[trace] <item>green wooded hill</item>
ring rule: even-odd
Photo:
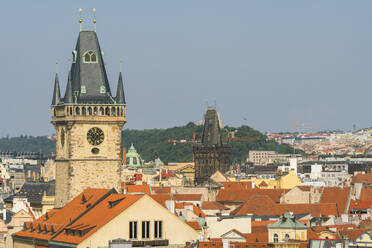
[[[172,162],[188,162],[192,161],[192,144],[183,144],[177,143],[176,145],[167,143],[169,139],[176,140],[192,140],[192,136],[194,131],[196,132],[196,139],[200,139],[202,134],[203,127],[190,122],[185,126],[176,127],[165,129],[159,129],[137,130],[125,129],[123,132],[123,137],[124,145],[128,150],[132,143],[145,161],[153,160],[158,157],[165,163]],[[244,161],[248,156],[248,150],[276,150],[276,142],[272,140],[267,140],[267,136],[252,128],[247,126],[242,126],[237,128],[226,126],[222,130],[223,137],[227,137],[229,133],[235,131],[235,137],[251,137],[256,139],[248,141],[230,141],[231,147],[231,163],[239,163]],[[294,149],[285,144],[279,144],[279,153],[292,153]]]
[[[122,133],[124,145],[128,150],[132,143],[145,161],[153,160],[158,157],[165,163],[172,162],[188,162],[192,161],[192,144],[172,144],[168,143],[168,139],[179,140],[192,140],[192,136],[194,131],[196,132],[196,139],[200,139],[202,134],[202,127],[191,122],[184,126],[162,129],[151,129],[143,130],[125,129]],[[256,139],[247,141],[230,141],[231,147],[231,163],[239,163],[243,161],[247,158],[249,150],[276,150],[276,142],[272,140],[267,140],[267,136],[252,128],[247,126],[242,126],[237,128],[226,126],[222,130],[223,137],[226,137],[233,132],[235,132],[235,137],[251,137]],[[12,151],[21,152],[41,152],[45,154],[55,153],[55,141],[50,140],[47,136],[41,136],[37,137],[29,136],[11,137],[0,138],[0,152]],[[292,153],[293,149],[284,143],[279,146],[279,153]]]

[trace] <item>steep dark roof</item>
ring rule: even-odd
[[[92,31],[80,31],[74,54],[73,62],[71,66],[72,91],[77,103],[90,104],[88,103],[113,104],[114,102],[111,93],[110,86],[107,77],[101,49],[96,32]],[[89,51],[95,56],[94,62],[86,63],[84,62],[84,58]],[[85,93],[80,89],[83,85],[85,88]]]
[[[24,184],[19,192],[15,194],[15,196],[19,196],[26,197],[29,203],[41,203],[44,192],[45,192],[47,196],[54,196],[55,194],[55,181],[51,181],[49,182],[40,182],[36,183],[32,182],[27,182]]]
[[[126,103],[125,99],[123,83],[122,74],[120,71],[118,82],[117,91],[116,100],[117,104],[124,104]]]
[[[52,105],[55,105],[59,103],[60,101],[61,96],[60,95],[60,90],[58,74],[56,72],[55,81],[54,90],[53,94]]]
[[[73,103],[72,86],[71,75],[71,71],[69,71],[68,78],[67,87],[66,85],[66,90],[64,98],[64,103]]]
[[[208,108],[206,113],[205,115],[205,119],[203,131],[202,136],[202,141],[201,141],[203,145],[212,146],[221,146],[222,144],[222,137],[221,137],[219,121],[218,114],[215,108]]]

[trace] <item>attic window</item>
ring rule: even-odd
[[[86,93],[86,87],[87,86],[83,85],[81,87],[81,93]]]
[[[102,94],[106,93],[106,89],[104,85],[103,85],[101,86],[100,87],[100,93]]]
[[[83,59],[84,63],[97,63],[97,55],[92,51],[88,51],[83,55]]]

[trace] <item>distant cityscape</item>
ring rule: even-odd
[[[48,137],[52,153],[25,151],[20,143],[18,149],[0,151],[0,247],[23,248],[65,247],[94,248],[168,247],[207,248],[350,248],[372,247],[372,129],[311,133],[296,132],[290,133],[262,133],[247,126],[236,128],[222,126],[222,118],[216,106],[207,106],[203,120],[199,124],[189,123],[186,128],[164,134],[160,129],[151,132],[151,140],[144,134],[135,129],[136,139],[121,132],[127,122],[125,88],[122,72],[118,73],[117,89],[114,96],[106,72],[106,66],[96,30],[96,20],[94,15],[93,30],[83,30],[80,17],[80,32],[73,51],[65,89],[61,91],[60,75],[56,72],[51,107],[51,121],[56,131],[56,135]],[[173,153],[184,159],[189,155],[189,161],[170,161],[170,155],[165,162],[164,154]],[[149,159],[144,159],[137,145],[147,149]],[[127,138],[139,142],[123,145]],[[176,146],[182,146],[184,150],[176,150]],[[163,140],[161,145],[152,141]]]

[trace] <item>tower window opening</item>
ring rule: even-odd
[[[70,108],[70,115],[72,115],[72,108],[70,106],[69,110]]]
[[[100,107],[100,115],[104,115],[104,111],[103,107]]]
[[[106,107],[105,112],[106,116],[109,116],[110,115],[110,111],[109,107]]]
[[[82,109],[82,115],[86,115],[86,108],[84,106]]]
[[[79,115],[80,115],[80,109],[81,108],[77,107],[75,109],[76,114]]]
[[[92,108],[90,107],[88,107],[88,115],[92,115]]]
[[[97,63],[97,55],[92,51],[88,51],[83,55],[83,59],[84,63]]]
[[[98,108],[96,107],[94,107],[94,115],[98,115]]]
[[[115,116],[116,110],[115,112],[115,107],[112,107],[111,110],[111,116]]]

